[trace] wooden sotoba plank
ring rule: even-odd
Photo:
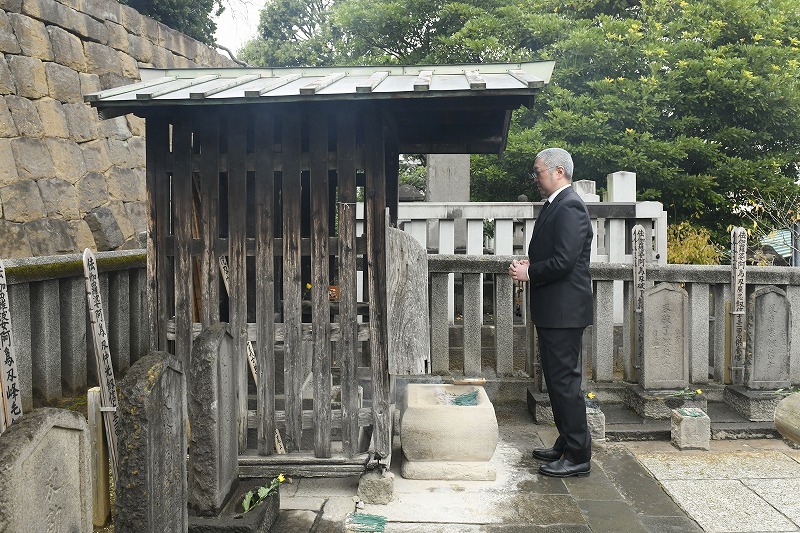
[[[201,208],[201,220],[205,223],[202,229],[203,239],[203,247],[201,263],[202,324],[206,327],[219,321],[219,283],[217,241],[219,237],[219,154],[220,121],[219,112],[215,109],[210,109],[198,123],[197,139],[201,148],[200,180]]]
[[[427,91],[430,89],[430,85],[433,73],[433,71],[429,70],[422,70],[418,75],[418,76],[414,82],[414,91]]]
[[[192,315],[193,278],[190,252],[191,228],[193,217],[192,180],[191,169],[192,132],[189,120],[178,120],[173,129],[173,190],[172,199],[174,207],[173,224],[175,234],[174,245],[175,269],[175,305],[176,327],[175,354],[187,368],[190,361],[192,339],[191,335]]]
[[[269,455],[275,451],[275,369],[274,346],[274,254],[273,246],[274,238],[274,173],[273,169],[274,121],[273,114],[262,113],[256,115],[254,146],[257,160],[255,180],[256,242],[255,274],[256,320],[257,337],[256,342],[258,373],[257,386],[258,448],[260,454]]]
[[[230,329],[233,337],[236,356],[235,374],[239,391],[238,428],[240,453],[247,448],[247,428],[246,423],[248,374],[246,352],[247,326],[246,234],[247,176],[245,163],[246,151],[246,126],[248,118],[248,109],[236,106],[227,114],[228,160],[228,244],[229,282],[230,286],[229,303]]]
[[[346,75],[342,72],[334,72],[304,86],[299,89],[299,93],[302,95],[312,95],[329,86],[335,82],[341,79]]]
[[[538,77],[520,70],[516,69],[511,69],[507,72],[519,81],[523,83],[528,88],[541,88],[545,86],[545,81]]]
[[[486,83],[485,79],[481,76],[478,70],[466,70],[464,74],[465,74],[471,90],[486,90]]]
[[[391,452],[391,425],[389,399],[386,317],[385,301],[386,289],[385,275],[386,269],[386,260],[384,244],[385,235],[386,183],[385,175],[383,119],[374,107],[366,116],[367,161],[366,170],[366,195],[367,200],[365,209],[366,221],[368,278],[370,309],[369,323],[370,327],[370,347],[373,394],[374,428],[373,436],[374,450],[379,459],[388,457]]]
[[[298,73],[290,74],[273,79],[264,86],[259,89],[245,90],[244,96],[250,98],[259,97],[275,89],[283,86],[300,78],[302,74]]]
[[[389,76],[389,71],[381,71],[373,73],[364,83],[356,85],[356,92],[361,93],[369,93],[373,91],[379,84]]]
[[[286,404],[287,418],[286,444],[287,452],[300,451],[302,408],[300,404],[303,377],[302,368],[302,349],[300,337],[301,323],[301,241],[300,237],[301,205],[301,172],[300,165],[301,143],[301,113],[295,108],[282,113],[282,137],[281,142],[284,155],[284,170],[282,174],[283,258],[284,323],[285,327],[284,352]]]
[[[261,77],[259,74],[250,74],[248,75],[244,75],[218,85],[211,89],[200,92],[190,92],[190,99],[203,99],[213,95],[224,91],[250,82]]]
[[[339,266],[339,321],[343,326],[340,332],[341,339],[337,344],[337,359],[341,367],[342,414],[345,421],[342,426],[342,442],[344,453],[353,456],[358,452],[358,424],[357,415],[359,406],[357,368],[358,360],[357,330],[358,326],[357,305],[356,198],[356,115],[349,109],[342,109],[337,116],[337,136],[339,232],[338,246]]]
[[[136,100],[149,100],[190,87],[199,85],[219,78],[219,74],[210,74],[194,78],[184,79],[179,82],[158,88],[148,92],[136,93]]]

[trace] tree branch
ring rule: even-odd
[[[226,52],[235,63],[241,66],[246,67],[250,66],[245,62],[238,59],[235,55],[229,48],[218,43],[215,43],[216,48],[220,49]]]

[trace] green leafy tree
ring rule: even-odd
[[[528,2],[527,17],[520,17],[522,41],[535,59],[556,59],[556,67],[551,84],[533,109],[520,111],[512,128],[506,162],[476,161],[477,177],[472,189],[481,190],[481,180],[487,180],[486,190],[496,190],[505,179],[510,200],[516,195],[520,180],[539,148],[559,144],[572,152],[576,160],[576,178],[596,179],[603,188],[605,175],[617,170],[636,171],[640,198],[662,201],[674,221],[690,220],[711,230],[718,243],[727,239],[727,226],[742,220],[732,207],[748,189],[781,190],[797,179],[797,163],[800,152],[800,84],[798,80],[800,15],[794,3],[782,0],[710,0],[691,2],[651,0],[628,6],[618,3],[619,11],[607,10],[588,13],[547,0]]]
[[[222,0],[118,0],[123,4],[128,5],[141,13],[161,22],[168,26],[200,41],[210,45],[215,44],[214,35],[216,28],[216,24],[211,16],[218,16],[224,11],[225,7]]]
[[[341,38],[332,23],[331,11],[336,0],[269,0],[260,14],[258,37],[246,43],[240,53],[241,58],[251,64],[265,66],[319,66],[336,64],[337,49],[333,47]]]

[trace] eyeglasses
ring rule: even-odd
[[[534,168],[529,175],[529,178],[534,181],[538,181],[539,179],[540,172],[538,171]],[[559,168],[563,168],[563,166],[559,165],[556,166],[551,168],[552,167],[546,167],[541,171],[543,172],[546,170],[554,171]]]

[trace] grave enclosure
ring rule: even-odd
[[[247,341],[254,343],[256,380],[250,378],[245,357],[235,358],[228,378],[235,383],[235,428],[239,476],[256,477],[276,474],[345,475],[364,472],[369,461],[386,465],[391,457],[394,376],[430,372],[427,331],[427,255],[408,235],[393,228],[398,218],[398,158],[400,153],[499,153],[504,147],[510,113],[521,105],[528,105],[550,77],[552,62],[501,65],[316,69],[246,69],[160,70],[143,74],[143,82],[86,96],[105,118],[131,112],[146,119],[148,220],[147,265],[150,351],[173,352],[185,369],[192,366],[191,350],[199,332],[219,322],[228,322],[233,354],[245,354]],[[363,235],[356,230],[356,205],[360,190],[366,204]],[[220,257],[226,257],[230,290],[221,289]],[[275,453],[276,427],[288,453]],[[364,294],[358,294],[358,270],[364,270]],[[329,286],[337,287],[338,299],[330,300]]]

